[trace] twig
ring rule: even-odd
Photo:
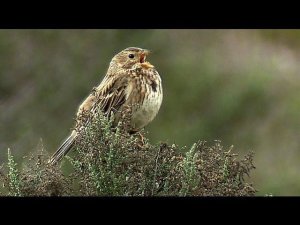
[[[152,197],[154,193],[154,189],[156,184],[155,183],[157,174],[158,160],[161,149],[160,147],[159,150],[158,150],[155,162],[155,167],[154,176],[152,190]]]

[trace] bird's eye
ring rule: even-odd
[[[129,54],[128,57],[132,59],[133,57],[134,59],[134,54]]]

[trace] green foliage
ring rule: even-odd
[[[7,163],[8,171],[8,183],[9,195],[16,196],[21,196],[20,188],[21,184],[19,177],[19,173],[17,168],[17,164],[16,164],[12,155],[11,154],[10,149],[8,149],[8,165]]]
[[[186,156],[183,160],[182,165],[183,163],[183,169],[184,175],[182,181],[182,187],[179,193],[180,193],[180,195],[186,196],[189,192],[189,190],[193,191],[198,185],[196,184],[201,181],[201,177],[197,177],[196,170],[196,163],[195,165],[196,159],[195,150],[196,148],[196,144],[194,144],[191,148],[186,154]]]
[[[19,173],[15,168],[15,164],[10,154],[8,164],[10,169],[8,175],[2,170],[1,182],[9,189],[8,193],[1,193],[16,196],[29,196],[33,195],[44,196],[78,195],[83,196],[252,196],[256,192],[252,185],[244,181],[244,176],[248,174],[254,167],[252,163],[252,154],[248,154],[244,159],[239,161],[234,154],[230,153],[232,148],[228,151],[224,151],[218,140],[210,148],[203,140],[196,143],[184,154],[183,149],[174,144],[170,146],[165,143],[151,145],[148,139],[144,138],[144,132],[131,135],[124,131],[128,124],[126,115],[116,128],[112,129],[111,124],[102,114],[98,114],[89,124],[86,129],[80,131],[80,135],[75,144],[75,157],[68,156],[66,157],[73,167],[73,171],[67,175],[62,173],[59,164],[51,166],[46,162],[50,159],[42,148],[27,160],[23,169]]]

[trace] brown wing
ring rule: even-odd
[[[113,76],[107,75],[96,89],[95,87],[94,90],[80,106],[77,115],[78,117],[82,112],[83,110],[91,113],[99,107],[104,114],[109,116],[113,112],[119,110],[126,100],[128,95],[128,89],[127,91],[128,83],[128,76]]]

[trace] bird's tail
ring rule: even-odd
[[[50,160],[49,161],[50,164],[52,165],[60,161],[72,148],[74,144],[77,134],[74,130],[72,133],[63,143],[56,151],[52,156]]]

